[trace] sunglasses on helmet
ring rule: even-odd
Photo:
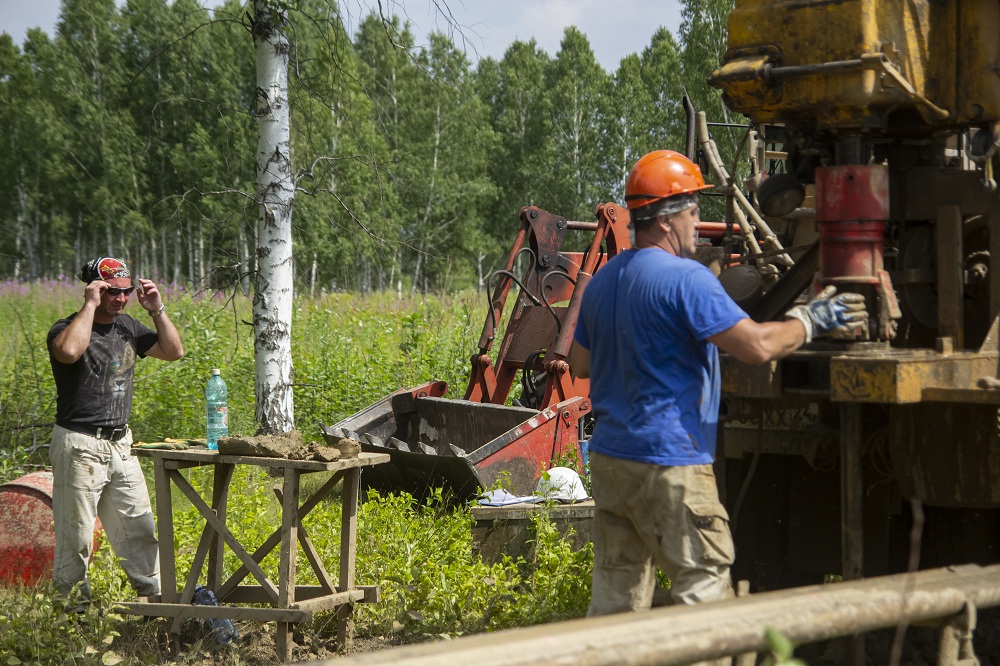
[[[105,291],[106,294],[112,297],[116,297],[119,295],[123,294],[127,296],[133,292],[135,288],[134,285],[126,288],[108,287]]]

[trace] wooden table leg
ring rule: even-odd
[[[289,608],[295,601],[296,571],[296,559],[298,532],[299,470],[285,467],[282,491],[282,512],[281,541],[279,573],[278,608]],[[283,662],[290,660],[293,646],[292,633],[292,624],[287,622],[277,622],[276,645],[277,658]]]
[[[361,468],[353,468],[345,470],[344,483],[342,491],[342,516],[338,591],[343,592],[354,589],[355,583],[357,515]],[[353,618],[354,603],[343,604],[338,609],[337,643],[340,650],[346,651],[352,647],[354,627]]]
[[[221,521],[226,524],[226,518],[228,499],[228,491],[235,468],[235,464],[215,464],[213,468],[212,507]],[[225,548],[224,541],[217,532],[213,532],[211,544],[209,548],[206,586],[217,593],[222,583],[222,578]]]
[[[178,597],[176,579],[173,526],[172,525],[172,500],[170,479],[163,460],[157,458],[154,462],[154,486],[156,494],[156,508],[161,587],[161,600],[165,603],[176,603]]]

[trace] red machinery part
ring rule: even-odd
[[[879,285],[883,268],[883,239],[885,224],[889,217],[889,173],[886,165],[843,165],[816,169],[816,216],[820,237],[820,265],[819,282],[823,284],[842,284],[846,283]]]
[[[0,486],[0,585],[32,585],[52,577],[55,538],[53,524],[52,502],[53,480],[50,470],[28,474]],[[93,553],[98,549],[101,525],[99,520],[95,523]]]

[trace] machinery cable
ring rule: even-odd
[[[499,275],[507,275],[520,288],[522,292],[526,292],[529,297],[534,299],[534,296],[528,291],[524,287],[517,277],[510,272],[503,269],[497,269],[489,274],[487,278],[488,292],[492,292],[496,287],[490,287],[490,283]],[[522,253],[527,252],[531,259],[531,263],[528,268],[530,271],[537,263],[537,258],[533,250],[529,247],[522,247],[515,255],[512,265],[516,265],[519,258]],[[493,299],[491,299],[491,306],[489,311],[492,322],[492,334],[491,338],[495,338],[497,332],[499,328],[499,318],[493,306]]]
[[[522,391],[520,399],[514,401],[517,405],[535,409],[539,409],[543,399],[546,383],[545,378],[547,374],[543,371],[536,371],[532,369],[537,359],[545,354],[544,350],[537,350],[528,355],[523,365],[521,380]],[[540,375],[542,379],[537,379],[535,375]]]

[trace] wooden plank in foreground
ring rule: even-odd
[[[795,588],[689,607],[656,608],[648,612],[590,618],[477,635],[449,641],[405,647],[322,662],[332,666],[391,664],[398,666],[501,666],[559,664],[587,666],[626,664],[672,666],[744,653],[767,651],[764,628],[774,627],[797,646],[895,626],[903,619],[913,623],[943,623],[970,605],[980,608],[1000,606],[1000,565],[985,567],[969,565],[871,579]]]

